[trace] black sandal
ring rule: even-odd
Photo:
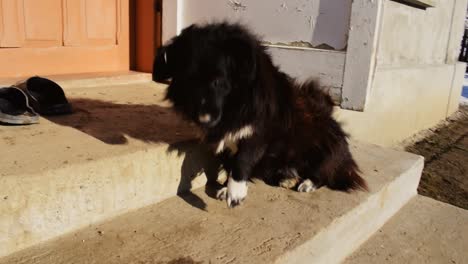
[[[48,79],[36,76],[28,79],[24,82],[17,85],[20,88],[26,93],[34,110],[41,115],[59,115],[68,114],[72,113],[72,109],[71,105],[66,98],[63,89],[56,83]]]
[[[39,122],[39,116],[31,106],[30,107],[28,96],[20,89],[13,86],[9,87],[0,88],[0,122],[6,124],[22,125],[27,124],[34,124]]]

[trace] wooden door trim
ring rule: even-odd
[[[161,46],[162,38],[162,0],[133,0],[130,10],[131,18],[131,69],[134,70],[144,72],[152,72],[152,64],[157,48]]]

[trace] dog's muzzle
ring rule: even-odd
[[[207,123],[211,122],[212,118],[210,114],[200,114],[199,117],[199,122],[203,124],[207,124]]]
[[[208,127],[213,127],[217,125],[220,120],[221,116],[220,114],[215,116],[211,115],[213,114],[206,113],[202,113],[204,114],[199,114],[198,118],[198,122],[202,125]]]

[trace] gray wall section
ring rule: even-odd
[[[182,8],[182,28],[197,22],[210,22],[216,20],[223,20],[227,19],[231,21],[241,22],[247,24],[266,41],[273,43],[307,42],[314,46],[325,44],[337,50],[341,50],[346,47],[350,18],[352,0],[215,0],[181,0]]]
[[[428,8],[425,10],[414,8],[392,1],[385,1],[384,6],[383,21],[379,47],[377,57],[377,66],[384,66],[427,65],[440,64],[444,64],[446,60],[448,44],[451,34],[452,17],[455,0],[434,0],[435,8]]]
[[[435,8],[429,8],[425,10],[417,9],[388,0],[383,0],[384,5],[381,29],[378,42],[376,67],[369,93],[368,106],[364,112],[360,112],[337,109],[336,114],[337,118],[345,124],[345,130],[351,134],[353,138],[382,145],[391,146],[424,129],[430,128],[457,110],[460,97],[463,75],[467,65],[463,63],[457,63],[454,58],[460,46],[467,0],[435,0]]]

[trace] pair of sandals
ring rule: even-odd
[[[16,125],[34,124],[39,122],[39,115],[57,115],[68,114],[72,112],[72,108],[71,105],[66,98],[63,90],[58,84],[48,79],[36,76],[18,84],[8,87],[0,88],[0,123]]]

